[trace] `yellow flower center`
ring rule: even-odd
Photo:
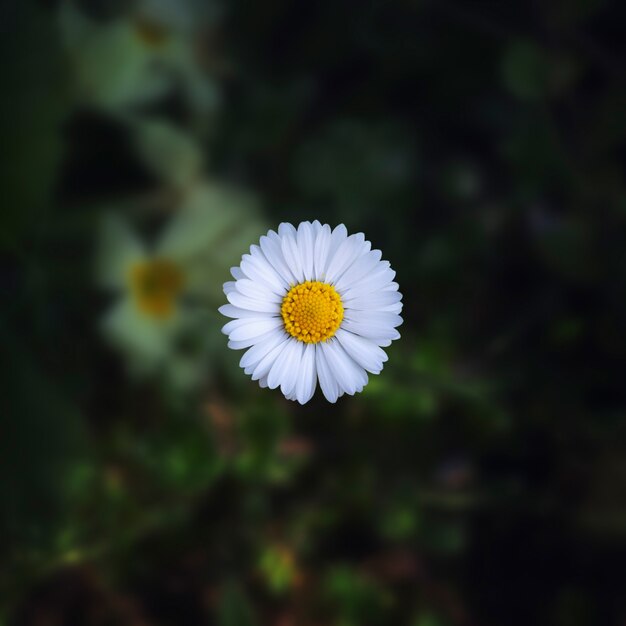
[[[130,270],[130,287],[136,304],[141,312],[151,317],[165,319],[171,316],[175,308],[176,302],[184,283],[184,275],[177,265],[168,260],[162,259],[153,259],[136,263]]]
[[[317,281],[307,281],[291,288],[283,300],[281,308],[281,313],[286,331],[300,341],[307,343],[316,343],[327,340],[333,336],[342,322],[344,311],[340,297],[333,286]]]
[[[167,27],[155,21],[142,17],[136,19],[134,26],[136,34],[141,42],[147,47],[156,49],[161,47],[166,43],[170,36]]]

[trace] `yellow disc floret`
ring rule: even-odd
[[[167,259],[152,259],[139,262],[131,267],[129,277],[130,287],[136,304],[140,311],[147,316],[159,319],[168,319],[174,311],[178,297],[184,285],[184,278],[183,273],[177,265]]]
[[[333,336],[342,322],[344,311],[340,297],[333,286],[317,281],[307,281],[291,288],[283,300],[281,308],[281,313],[286,331],[300,341],[307,343],[316,343],[327,340]]]

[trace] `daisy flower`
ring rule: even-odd
[[[81,11],[76,0],[63,0],[59,9],[59,20],[62,39],[69,56],[79,93],[89,103],[114,111],[148,103],[162,96],[175,87],[180,88],[184,97],[194,110],[203,113],[213,110],[218,101],[218,92],[215,84],[206,77],[200,65],[195,47],[197,27],[205,22],[207,16],[196,14],[195,5],[181,0],[139,0],[128,5],[128,11],[110,19],[96,19]]]
[[[229,338],[228,346],[233,349],[247,349],[240,362],[240,367],[263,387],[280,388],[285,397],[303,404],[312,398],[318,381],[325,398],[333,403],[344,393],[351,395],[362,390],[368,381],[368,373],[379,374],[387,357],[383,349],[400,336],[396,329],[401,323],[402,298],[389,263],[381,260],[381,252],[372,248],[361,232],[349,236],[343,223],[332,230],[328,224],[301,222],[297,229],[289,223],[281,223],[277,233],[271,230],[243,256],[240,265],[231,269],[234,281],[226,282],[223,288],[229,303],[218,309],[222,314],[233,319],[221,329]]]
[[[192,387],[202,380],[208,350],[217,348],[213,338],[206,333],[207,313],[221,298],[221,290],[215,286],[214,276],[226,270],[238,256],[242,241],[249,241],[259,226],[254,217],[256,209],[254,200],[246,194],[220,185],[205,183],[192,187],[152,246],[138,238],[126,219],[115,213],[106,214],[102,220],[96,257],[97,284],[114,295],[112,304],[101,321],[105,337],[124,357],[132,374],[142,376],[161,374],[179,389]],[[249,224],[247,229],[241,227],[242,222]]]

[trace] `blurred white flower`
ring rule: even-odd
[[[96,267],[98,284],[116,295],[116,300],[102,320],[104,335],[124,356],[133,375],[163,375],[177,388],[191,388],[203,378],[212,340],[218,346],[219,324],[211,325],[213,310],[220,299],[221,287],[216,277],[225,272],[236,259],[241,245],[249,244],[259,226],[252,197],[221,185],[204,182],[191,188],[154,245],[150,247],[140,240],[127,221],[118,214],[110,213],[103,217],[100,233]]]
[[[107,20],[97,20],[83,13],[72,0],[63,0],[59,10],[61,34],[72,63],[80,95],[89,103],[109,109],[116,109],[143,104],[161,96],[174,86],[179,87],[192,108],[199,112],[206,112],[215,107],[218,98],[217,87],[203,72],[198,62],[195,46],[195,28],[198,22],[193,3],[173,0],[145,0],[128,5],[133,9],[122,16]]]
[[[197,182],[200,177],[203,165],[203,156],[201,147],[193,137],[167,122],[156,119],[147,119],[133,116],[128,118],[128,127],[138,155],[142,162],[160,180],[175,188],[185,188]]]

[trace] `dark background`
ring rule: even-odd
[[[81,91],[77,68],[86,53],[66,45],[59,2],[3,4],[0,15],[1,102],[0,351],[0,625],[91,625],[460,626],[626,624],[626,184],[623,163],[626,147],[626,68],[623,7],[604,0],[555,0],[540,2],[383,1],[299,2],[206,2],[191,31],[154,16],[138,30],[151,51],[173,37],[187,38],[199,73],[182,81],[175,66],[166,89],[149,97],[132,80],[130,102],[110,104]],[[133,148],[133,129],[143,120],[155,120],[178,131],[201,157],[200,177],[242,190],[255,200],[234,228],[211,245],[219,257],[205,279],[216,288],[229,279],[228,267],[270,227],[311,218],[363,232],[393,265],[404,296],[402,339],[389,348],[390,361],[362,394],[329,406],[319,393],[303,408],[250,381],[237,366],[241,354],[227,350],[216,308],[226,299],[214,294],[198,303],[207,316],[193,342],[203,357],[192,365],[198,381],[182,389],[168,382],[169,355],[150,375],[130,376],[122,353],[100,333],[100,320],[116,297],[99,288],[91,269],[103,211],[116,210],[147,240],[167,228],[185,190],[199,180],[170,181],[169,171],[184,162],[167,144],[165,168],[154,167]],[[138,4],[81,0],[74,5],[100,28],[116,20],[137,25]],[[206,79],[219,95],[211,106],[198,106],[185,92]],[[126,63],[111,55],[112,72]]]

